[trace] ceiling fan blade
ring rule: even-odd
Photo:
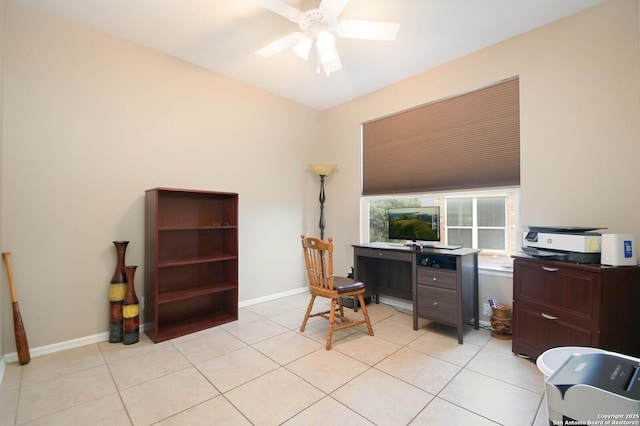
[[[304,34],[300,32],[293,32],[271,43],[256,51],[255,54],[265,57],[271,56],[283,50],[296,44],[300,39],[304,37]]]
[[[253,0],[265,8],[290,20],[298,24],[304,17],[304,13],[299,10],[280,0]]]
[[[384,22],[357,20],[343,20],[338,23],[336,31],[339,36],[347,38],[354,38],[372,40],[391,41],[396,38],[400,25],[399,23],[391,22]]]
[[[320,3],[319,8],[326,17],[326,15],[334,17],[338,16],[347,5],[350,0],[322,0]]]

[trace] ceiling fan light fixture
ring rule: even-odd
[[[323,29],[318,32],[316,44],[317,48],[321,51],[334,48],[335,44],[335,37],[330,32],[325,29]]]
[[[324,63],[322,63],[322,67],[326,75],[328,76],[333,72],[340,70],[342,66],[340,59],[337,57],[332,60],[328,62]]]
[[[327,47],[320,49],[321,48],[318,49],[320,57],[320,62],[323,64],[328,63],[338,58],[337,51],[334,47]]]
[[[298,41],[293,47],[293,49],[297,56],[307,61],[313,43],[313,39],[309,36],[305,36]]]
[[[340,70],[342,68],[342,64],[338,55],[337,51],[334,46],[330,47],[331,48],[318,49],[319,61],[326,75],[329,76],[332,72]]]

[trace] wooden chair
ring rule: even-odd
[[[311,297],[300,331],[304,332],[309,317],[321,316],[329,321],[326,344],[326,349],[331,350],[333,332],[366,323],[370,337],[374,335],[363,296],[365,289],[365,284],[346,277],[333,277],[333,240],[331,236],[327,241],[302,235],[301,237],[304,253]],[[344,316],[343,297],[354,297],[354,305],[356,296],[359,302],[364,319],[357,321],[352,321]],[[330,310],[321,312],[312,313],[313,304],[317,296],[331,299]]]

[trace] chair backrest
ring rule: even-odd
[[[309,283],[309,287],[319,291],[332,292],[334,283],[333,272],[333,240],[330,236],[326,242],[317,238],[301,236],[302,246],[303,247]]]

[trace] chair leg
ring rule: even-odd
[[[304,332],[306,325],[311,313],[316,296],[311,294],[311,298],[307,308],[303,322],[300,328],[300,332]]]
[[[339,296],[338,295],[338,300],[337,298],[339,309],[339,317],[342,323],[343,322],[345,321],[344,310],[343,297]]]
[[[336,299],[332,299],[331,304],[329,316],[329,324],[327,333],[326,350],[330,350],[331,349],[333,329],[335,320]]]
[[[360,303],[363,315],[367,325],[369,335],[372,336],[374,335],[373,331],[368,314],[368,311],[364,302],[364,299],[362,294],[358,294],[357,297]]]

